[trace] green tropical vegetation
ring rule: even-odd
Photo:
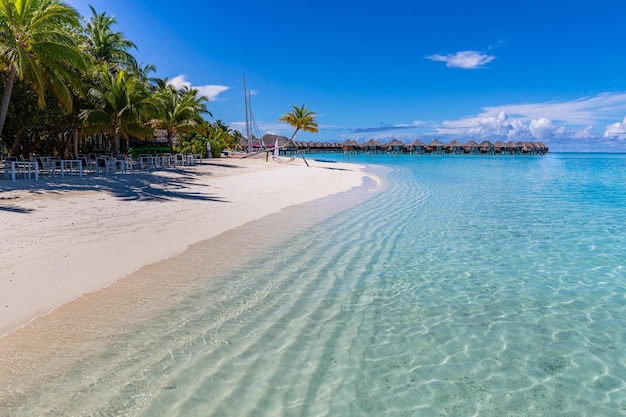
[[[0,104],[0,138],[4,154],[29,156],[32,152],[63,155],[74,152],[78,142],[82,152],[95,151],[110,153],[125,153],[133,143],[153,143],[156,137],[162,138],[170,149],[205,154],[207,141],[211,143],[212,152],[217,155],[224,148],[235,147],[242,135],[219,121],[209,123],[204,117],[213,117],[207,108],[208,99],[192,88],[175,88],[168,80],[154,77],[155,69],[151,64],[139,65],[132,53],[137,46],[116,29],[117,21],[105,12],[98,12],[92,6],[90,15],[86,20],[71,6],[60,0],[0,0],[0,86],[2,93]]]

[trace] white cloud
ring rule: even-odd
[[[612,137],[626,138],[626,117],[622,120],[624,121],[611,124],[606,127],[603,137],[607,138]]]
[[[426,57],[433,61],[445,62],[447,67],[451,68],[474,69],[480,68],[495,59],[495,56],[493,56],[470,50],[471,51],[461,51],[454,54],[442,55],[437,54]]]
[[[601,138],[602,133],[595,128],[606,124],[604,138],[626,137],[626,117],[623,122],[606,125],[609,121],[623,117],[626,100],[626,93],[603,93],[590,97],[585,97],[568,101],[502,105],[485,108],[483,112],[475,116],[442,122],[434,131],[438,134],[464,136],[486,139],[504,139],[518,141],[546,141],[566,139],[575,139],[580,140]]]
[[[228,90],[229,87],[220,85],[216,85],[194,86],[187,80],[185,75],[179,75],[168,81],[168,84],[173,86],[176,88],[180,88],[185,87],[197,89],[201,96],[206,96],[209,101],[216,101],[221,93]]]
[[[616,118],[622,116],[626,103],[626,93],[603,93],[595,96],[566,101],[552,101],[540,103],[512,104],[485,108],[482,115],[490,116],[494,116],[498,114],[502,111],[506,111],[508,115],[526,120],[545,118],[560,122],[566,125],[589,125]]]
[[[583,129],[574,129],[554,123],[551,119],[544,117],[533,119],[512,118],[506,111],[501,111],[496,116],[483,114],[479,117],[443,122],[442,126],[436,129],[437,134],[464,136],[482,140],[529,141],[548,141],[563,138],[581,139],[597,137],[598,135],[593,133],[592,126],[588,126]]]
[[[216,101],[221,93],[228,90],[230,88],[226,86],[216,85],[207,85],[205,86],[194,86],[193,88],[197,89],[200,95],[207,97],[209,101]]]
[[[537,120],[532,120],[529,125],[530,132],[534,138],[540,141],[549,140],[555,137],[560,137],[568,131],[565,127],[556,125],[549,119],[543,117]]]

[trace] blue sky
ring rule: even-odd
[[[252,94],[252,110],[258,134],[271,133],[290,136],[293,128],[278,121],[282,114],[303,103],[318,114],[319,134],[298,133],[298,140],[334,141],[379,139],[384,142],[396,138],[406,142],[417,138],[423,141],[480,140],[542,141],[556,151],[626,151],[626,31],[623,22],[626,17],[626,0],[517,1],[419,0],[360,1],[320,0],[315,2],[214,0],[180,3],[158,0],[67,0],[87,19],[91,14],[88,4],[117,18],[117,29],[139,46],[134,53],[139,62],[155,64],[157,76],[193,86],[211,98],[208,107],[214,120],[219,119],[234,128],[244,131],[243,75]]]

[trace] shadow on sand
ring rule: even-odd
[[[56,194],[60,195],[71,192],[97,192],[108,193],[124,201],[147,201],[164,202],[177,199],[218,202],[229,202],[218,195],[208,192],[211,186],[198,181],[199,178],[212,175],[208,173],[189,172],[183,169],[167,171],[163,176],[161,172],[139,172],[123,175],[101,176],[67,177],[62,179],[58,177],[40,177],[38,182],[31,181],[14,183],[9,181],[0,181],[0,193],[21,190],[33,195]],[[0,206],[0,211],[19,213],[27,213],[33,210],[21,208],[17,205],[5,204]]]

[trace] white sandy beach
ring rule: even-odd
[[[301,159],[289,164],[280,164],[259,159],[213,159],[200,165],[183,169],[102,177],[40,178],[40,182],[0,180],[0,222],[2,233],[2,247],[0,254],[0,337],[44,314],[82,295],[104,288],[144,266],[180,254],[190,245],[216,236],[224,232],[288,207],[348,190],[361,184],[366,174],[356,165],[310,161],[311,168],[307,168]]]

